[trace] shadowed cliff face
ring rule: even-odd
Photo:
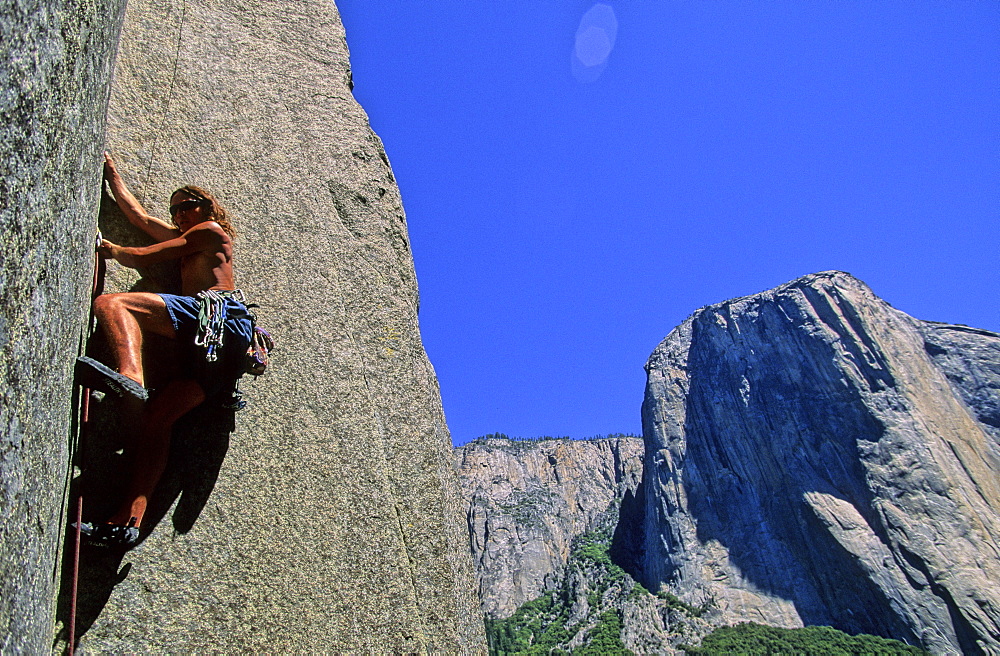
[[[579,441],[565,440],[519,441],[492,438],[457,448],[455,454],[467,515],[470,545],[477,572],[484,612],[495,618],[508,618],[518,606],[539,596],[553,581],[568,559],[573,538],[594,528],[599,519],[611,514],[616,516],[622,497],[633,498],[641,480],[643,444],[639,437]]]
[[[73,414],[72,367],[86,323],[88,294],[93,272],[93,249],[108,90],[125,0],[13,0],[0,7],[0,300],[0,653],[44,654],[51,646],[58,555],[64,534]]]
[[[647,507],[643,577],[651,590],[667,584],[691,604],[711,603],[721,621],[754,620],[777,625],[830,624],[841,629],[901,638],[939,652],[1000,650],[1000,599],[994,582],[1000,580],[1000,499],[997,431],[1000,417],[1000,335],[961,327],[921,322],[895,310],[850,275],[831,272],[809,276],[761,294],[703,308],[672,332],[650,356],[643,419],[646,439]]]

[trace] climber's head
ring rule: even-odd
[[[174,192],[171,197],[170,206],[171,219],[178,228],[185,230],[201,222],[209,220],[217,222],[231,238],[235,238],[236,234],[225,209],[212,194],[199,187],[192,185],[185,185]]]

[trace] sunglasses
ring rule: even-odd
[[[176,216],[177,212],[191,210],[201,205],[205,201],[193,199],[189,199],[170,206],[169,210],[171,217]]]

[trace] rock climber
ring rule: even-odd
[[[103,523],[83,523],[80,528],[92,543],[129,547],[137,543],[148,503],[167,463],[173,423],[207,399],[231,393],[243,369],[253,327],[241,293],[235,290],[232,261],[234,230],[224,209],[211,194],[196,186],[184,186],[172,193],[169,210],[173,225],[149,215],[127,188],[111,156],[105,152],[104,174],[117,204],[128,220],[158,242],[146,247],[124,247],[102,239],[98,254],[134,269],[165,261],[180,260],[181,294],[133,292],[106,294],[96,297],[93,311],[110,347],[113,369],[87,356],[78,359],[77,370],[80,381],[88,387],[115,394],[142,404],[138,434],[133,449],[132,475],[126,498],[116,512]],[[149,335],[159,335],[178,343],[180,374],[155,391],[147,390],[142,357],[143,344]]]

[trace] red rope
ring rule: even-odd
[[[69,637],[68,652],[70,656],[74,654],[76,626],[76,615],[78,583],[81,539],[81,529],[83,502],[83,497],[80,495],[77,502],[77,517],[75,535],[74,556],[72,580],[71,605],[69,623]]]
[[[69,626],[68,651],[69,656],[73,656],[76,644],[76,628],[79,570],[81,539],[81,527],[83,511],[83,497],[82,490],[77,499],[76,525],[71,590]],[[77,451],[77,458],[82,470],[84,465],[83,458],[84,451],[83,447],[90,428],[90,414],[89,410],[91,390],[85,387],[82,391],[81,408],[81,428]],[[104,258],[97,254],[95,263],[91,294],[90,312],[88,316],[88,334],[93,323],[93,301],[102,293],[106,266]],[[98,232],[96,244],[99,248],[101,241],[101,236]]]

